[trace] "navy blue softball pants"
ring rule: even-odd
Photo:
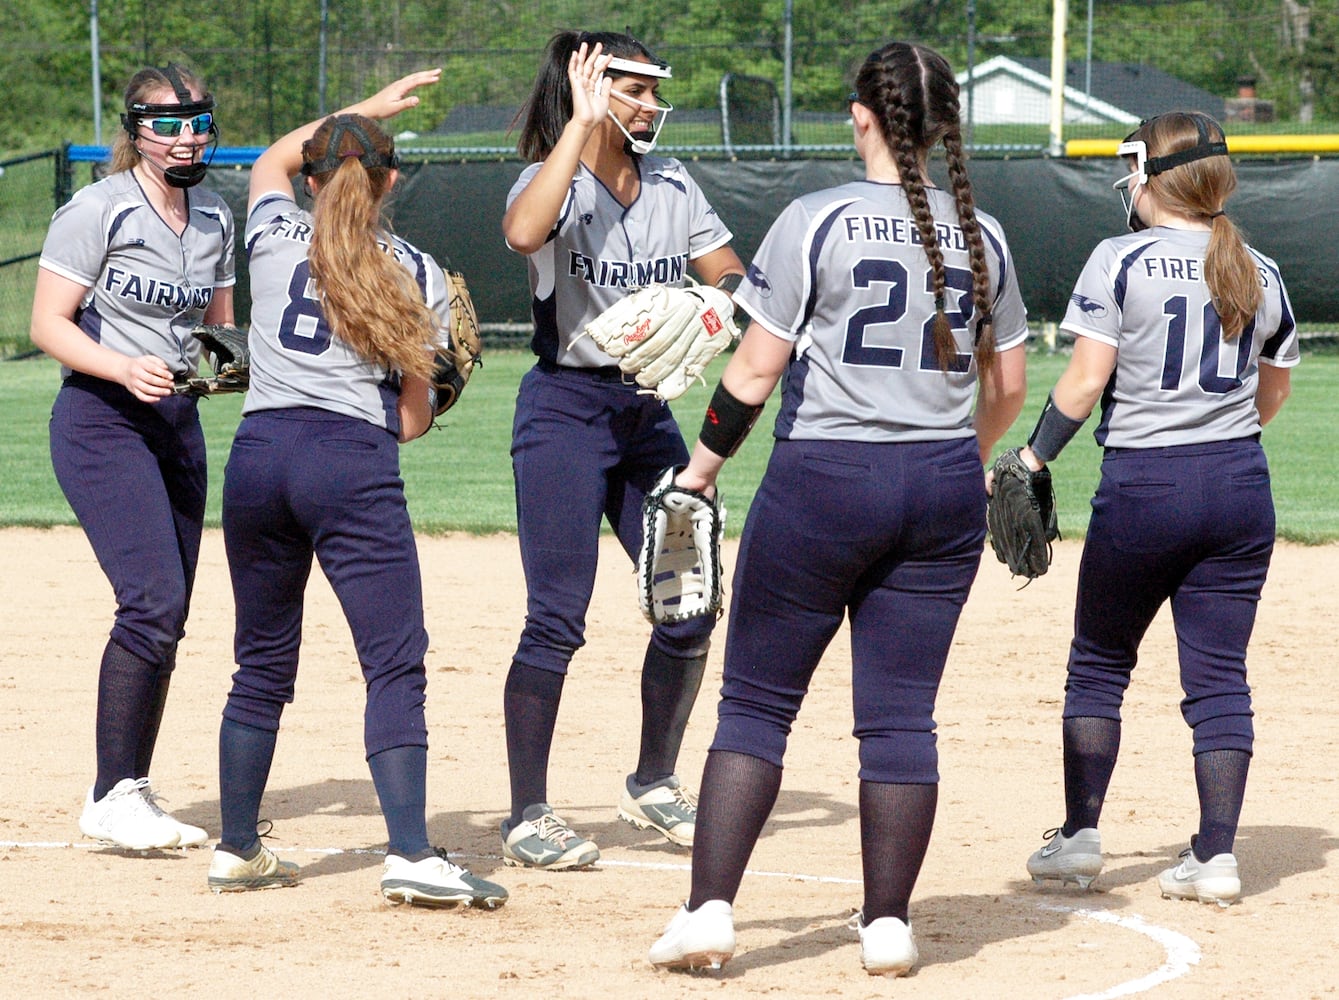
[[[1251,438],[1219,443],[1148,449],[1109,449],[1105,456],[1080,566],[1074,635],[1069,658],[1064,717],[1120,718],[1120,709],[1144,634],[1163,603],[1170,600],[1180,663],[1183,718],[1193,728],[1195,753],[1224,749],[1252,751],[1253,741],[1251,698],[1246,676],[1246,653],[1274,545],[1275,517],[1267,462],[1258,440]]]
[[[819,661],[847,614],[850,622],[854,735],[859,739],[860,779],[879,783],[932,784],[939,779],[933,707],[957,623],[980,564],[985,532],[985,489],[975,437],[918,443],[878,444],[857,442],[778,441],[746,522],[733,579],[718,725],[711,749],[744,753],[782,767],[788,736]]]
[[[56,478],[87,536],[96,557],[113,588],[117,607],[111,638],[118,645],[154,665],[169,662],[184,631],[198,561],[206,502],[207,474],[205,442],[194,399],[178,395],[147,405],[120,385],[82,374],[68,376],[54,401],[50,425],[51,457]]]
[[[525,665],[565,675],[574,652],[584,644],[585,620],[595,581],[602,518],[606,518],[632,560],[642,543],[642,502],[666,467],[686,464],[689,455],[668,405],[624,382],[619,370],[571,370],[541,363],[521,378],[515,415],[512,454],[516,493],[518,532],[527,591],[527,616],[514,660]],[[701,617],[684,622],[655,626],[650,642],[667,655],[687,659],[706,653],[714,619]]]
[[[364,739],[367,756],[399,746],[427,746],[424,657],[427,650],[419,562],[398,465],[398,444],[392,433],[357,419],[309,407],[256,412],[245,417],[238,429],[224,475],[223,526],[236,607],[235,658],[238,666],[224,712],[225,718],[266,731],[277,731],[284,705],[293,700],[307,582],[314,554],[339,601],[350,628],[366,684]]]

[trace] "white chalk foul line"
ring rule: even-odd
[[[1201,953],[1198,943],[1181,933],[1149,923],[1137,915],[1117,915],[1106,911],[1042,903],[1037,908],[1048,911],[1073,914],[1084,919],[1116,926],[1145,936],[1163,946],[1165,961],[1153,972],[1099,992],[1071,996],[1065,1000],[1108,1000],[1137,994],[1184,975],[1200,961]],[[863,880],[828,876],[746,869],[747,876],[823,884],[860,885]],[[384,856],[384,849],[299,847],[274,845],[271,850],[329,856],[346,854],[353,855]],[[690,864],[601,859],[600,867],[690,872]],[[0,848],[53,849],[66,848],[99,849],[107,846],[96,842],[30,842],[0,841]],[[451,859],[501,861],[500,855],[451,852]]]
[[[1105,911],[1040,903],[1039,909],[1074,914],[1085,919],[1117,926],[1143,935],[1160,944],[1164,950],[1165,960],[1156,970],[1142,977],[1119,984],[1100,992],[1071,996],[1065,1000],[1107,1000],[1141,993],[1186,974],[1200,960],[1201,952],[1197,943],[1181,933],[1149,923],[1137,915],[1118,915]]]

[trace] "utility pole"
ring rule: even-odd
[[[98,0],[91,0],[90,23],[91,68],[94,135],[94,145],[102,146],[100,54]]]
[[[1066,44],[1067,0],[1054,0],[1052,47],[1049,153],[1053,156],[1063,156],[1063,127],[1064,95],[1066,75]]]

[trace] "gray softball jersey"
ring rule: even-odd
[[[632,205],[624,207],[583,164],[577,169],[552,234],[542,248],[527,257],[535,331],[533,347],[537,356],[565,367],[592,368],[617,364],[588,337],[578,337],[590,321],[631,292],[652,283],[682,288],[688,282],[687,263],[727,244],[733,237],[678,159],[648,156],[636,158],[642,187]],[[537,175],[542,163],[528,165],[508,194],[508,207]]]
[[[161,358],[176,375],[194,375],[201,356],[200,344],[188,334],[201,321],[216,288],[234,285],[234,220],[226,202],[216,193],[199,187],[185,192],[189,210],[187,226],[179,237],[152,207],[133,172],[127,169],[81,189],[53,215],[38,265],[87,288],[74,321],[93,341],[129,357],[149,355]]]
[[[1129,448],[1149,448],[1231,440],[1254,435],[1261,429],[1255,403],[1260,363],[1292,368],[1300,359],[1294,316],[1276,263],[1252,249],[1264,295],[1255,318],[1235,341],[1224,341],[1202,269],[1210,232],[1159,227],[1105,240],[1094,249],[1076,284],[1061,329],[1117,348],[1116,369],[1101,399],[1102,416],[1094,435],[1101,446]]]
[[[806,195],[791,202],[768,231],[735,297],[768,332],[795,343],[774,431],[778,439],[840,439],[873,442],[929,441],[971,436],[977,372],[972,350],[980,317],[975,315],[968,253],[952,196],[938,189],[926,190],[944,257],[947,287],[946,307],[959,352],[947,373],[938,366],[930,333],[935,313],[931,269],[902,186],[862,180]],[[1026,312],[1003,231],[995,219],[977,211],[989,269],[997,351],[1023,344],[1027,335]]]
[[[368,361],[345,344],[328,328],[310,273],[308,257],[313,221],[310,213],[298,207],[292,197],[277,193],[264,196],[251,209],[245,233],[253,302],[249,338],[252,361],[250,384],[242,414],[264,410],[306,406],[337,412],[398,433],[399,373]],[[438,263],[399,237],[389,236],[389,246],[397,261],[412,274],[428,305],[439,316],[440,344],[448,344],[449,314],[446,281]]]

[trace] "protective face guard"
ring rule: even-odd
[[[1117,147],[1117,157],[1135,157],[1135,166],[1133,170],[1113,183],[1112,187],[1119,192],[1128,226],[1132,232],[1138,232],[1146,228],[1135,209],[1135,195],[1137,188],[1146,183],[1148,175],[1146,171],[1147,163],[1147,145],[1143,140],[1125,140]]]
[[[1126,137],[1117,150],[1117,157],[1135,157],[1135,169],[1112,184],[1120,193],[1130,229],[1136,232],[1146,228],[1133,208],[1136,189],[1150,178],[1178,166],[1212,156],[1229,155],[1225,139],[1214,140],[1210,138],[1208,124],[1213,120],[1200,112],[1189,115],[1196,124],[1198,138],[1196,145],[1163,156],[1149,158],[1146,141],[1132,138],[1157,118],[1145,119],[1137,130]],[[1218,125],[1218,131],[1221,136],[1223,130]]]
[[[628,74],[647,76],[663,79],[668,79],[672,78],[671,68],[668,64],[656,62],[647,62],[618,57],[613,57],[610,62],[606,71],[617,75]]]
[[[318,161],[304,161],[300,169],[303,176],[308,177],[321,175],[336,169],[344,158],[357,157],[366,171],[381,168],[393,169],[399,166],[398,154],[393,153],[388,157],[382,155],[376,148],[370,136],[351,116],[338,116],[335,120],[324,157]],[[342,138],[346,133],[352,136],[361,148],[361,153],[349,152],[340,155],[339,148]],[[304,143],[304,157],[307,143]]]
[[[624,103],[638,108],[655,110],[658,114],[649,127],[650,139],[635,139],[610,108],[608,113],[627,140],[628,152],[644,155],[651,152],[657,143],[660,132],[668,115],[673,109],[673,105],[657,96],[655,105],[645,103],[615,90],[611,90],[611,96],[616,97]]]
[[[629,153],[645,155],[654,149],[669,112],[673,110],[673,105],[657,96],[655,105],[645,103],[611,89],[611,95],[626,104],[643,109],[655,109],[659,114],[650,126],[650,139],[635,139],[610,108],[608,113],[626,139],[625,147]],[[648,62],[614,56],[606,69],[606,73],[613,78],[625,75],[635,75],[663,79],[672,79],[672,72],[668,63]]]
[[[130,102],[127,111],[120,116],[122,125],[134,140],[139,140],[138,126],[145,119],[164,117],[192,119],[201,114],[210,113],[211,121],[208,131],[210,142],[200,161],[185,165],[163,168],[166,182],[172,187],[187,188],[194,186],[203,180],[217,148],[219,137],[218,127],[213,117],[215,102],[212,94],[207,93],[198,101],[194,100],[176,65],[171,62],[161,70],[171,83],[178,104],[159,104],[143,102]]]

